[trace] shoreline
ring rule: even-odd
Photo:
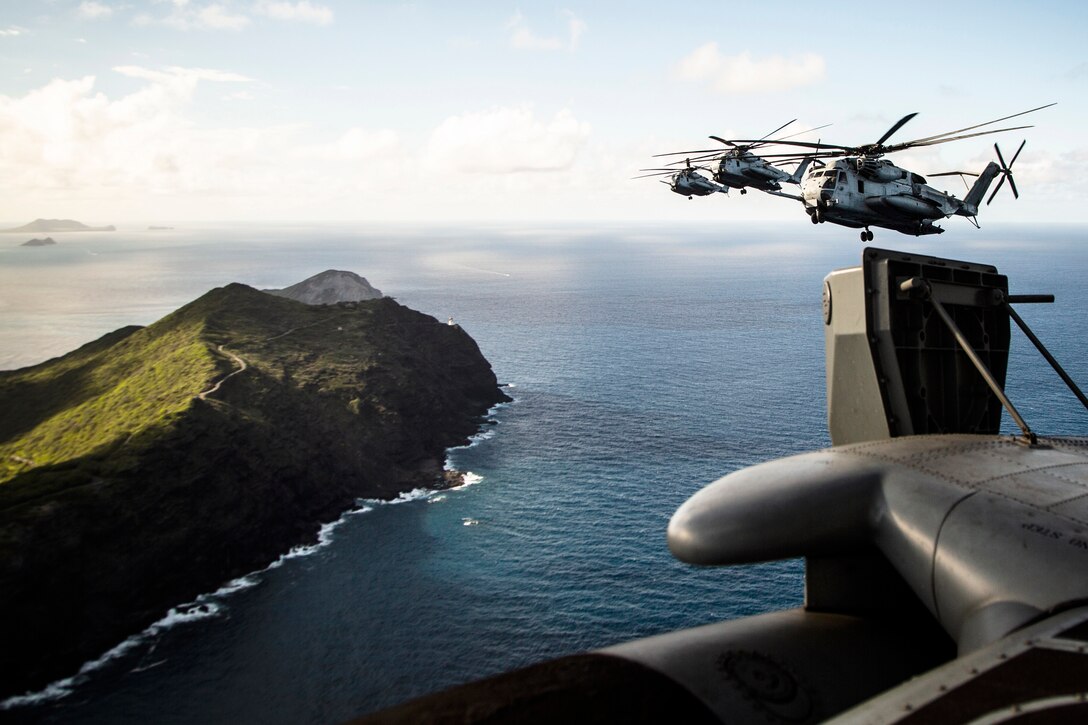
[[[263,575],[284,565],[290,560],[314,556],[334,543],[333,533],[352,518],[373,511],[376,506],[404,504],[471,487],[484,480],[471,472],[449,468],[449,455],[452,451],[471,448],[493,438],[493,431],[501,422],[492,418],[496,412],[517,402],[515,398],[497,403],[479,417],[478,430],[462,444],[447,448],[441,475],[436,477],[433,488],[415,487],[386,498],[356,497],[353,507],[346,509],[335,519],[320,523],[312,538],[296,542],[274,560],[247,573],[231,578],[214,590],[202,593],[188,601],[172,606],[157,620],[140,631],[129,636],[97,657],[83,663],[74,674],[51,682],[43,688],[0,699],[0,712],[13,712],[60,702],[76,693],[95,673],[143,646],[152,644],[157,636],[176,627],[218,617],[223,614],[230,596],[261,584]],[[470,476],[475,476],[475,480],[465,480]]]

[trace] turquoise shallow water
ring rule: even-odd
[[[352,269],[398,300],[443,320],[451,315],[476,339],[515,401],[494,411],[492,424],[473,446],[450,452],[450,464],[475,475],[464,489],[383,505],[367,502],[325,534],[326,545],[287,560],[175,615],[61,691],[0,713],[11,718],[57,722],[324,722],[341,720],[446,685],[550,657],[673,629],[800,604],[801,562],[695,570],[669,556],[663,535],[670,514],[693,492],[722,475],[755,462],[826,446],[820,282],[830,269],[857,264],[861,251],[852,234],[795,237],[770,228],[560,227],[534,229],[214,228],[64,237],[56,248],[0,251],[0,367],[14,367],[39,361],[124,324],[150,322],[212,287],[238,280],[259,287],[283,286],[328,268]],[[1056,227],[1045,230],[963,231],[938,241],[886,236],[884,245],[995,264],[1012,279],[1014,293],[1055,292],[1059,304],[1021,310],[1075,378],[1088,381],[1082,341],[1088,339],[1087,230]],[[1015,340],[1008,392],[1032,426],[1044,433],[1084,433],[1088,416],[1019,338]]]

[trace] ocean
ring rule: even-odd
[[[394,502],[365,501],[323,529],[319,542],[168,613],[159,623],[51,688],[0,704],[0,720],[81,723],[337,722],[452,684],[550,658],[675,629],[800,605],[803,562],[789,561],[742,567],[694,568],[671,559],[664,538],[669,516],[687,497],[723,475],[753,463],[827,446],[821,286],[828,271],[860,263],[861,246],[854,231],[790,224],[711,225],[631,224],[442,227],[178,225],[175,229],[61,234],[55,247],[23,248],[20,235],[0,235],[0,370],[35,364],[127,324],[148,324],[214,287],[240,281],[258,288],[282,287],[329,268],[352,270],[407,306],[459,324],[474,337],[514,401],[498,407],[470,446],[449,451],[449,466],[469,472],[468,486],[445,492],[415,491]],[[1084,341],[1088,339],[1088,227],[1018,226],[978,230],[951,221],[943,238],[911,238],[880,230],[875,246],[995,264],[1010,279],[1013,293],[1055,293],[1057,304],[1024,306],[1019,310],[1075,379],[1088,386]],[[1043,434],[1085,434],[1088,414],[1015,329],[1007,393],[1034,429]]]

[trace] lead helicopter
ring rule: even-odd
[[[712,135],[708,137],[730,147],[726,150],[718,149],[707,149],[659,154],[653,158],[683,155],[701,154],[694,159],[699,162],[719,162],[713,173],[713,180],[724,187],[738,189],[743,196],[749,187],[768,192],[780,192],[784,183],[799,184],[809,162],[802,160],[793,172],[786,171],[751,151],[762,146],[772,145],[826,127],[821,126],[777,139],[769,138],[798,120],[794,119],[756,140],[740,143]],[[684,161],[690,165],[690,157]]]
[[[934,145],[988,134],[1027,128],[1031,126],[1018,126],[970,133],[966,132],[1043,109],[1055,104],[1048,104],[1030,110],[956,130],[896,144],[884,145],[890,137],[917,114],[913,112],[902,118],[874,143],[854,147],[831,144],[781,140],[775,144],[814,149],[800,154],[769,154],[764,157],[786,160],[815,161],[800,180],[801,194],[795,195],[773,190],[769,193],[801,201],[813,224],[828,222],[861,230],[861,241],[872,241],[875,235],[869,227],[880,227],[916,236],[943,233],[944,229],[936,225],[935,221],[955,215],[967,217],[977,229],[979,207],[994,178],[1002,178],[987,200],[989,205],[1007,178],[1015,198],[1019,196],[1012,175],[1012,167],[1026,143],[1022,143],[1007,164],[998,146],[994,144],[998,161],[989,163],[980,174],[963,199],[929,185],[925,177],[896,165],[882,156],[916,147]],[[946,172],[931,176],[964,175],[969,172]],[[821,160],[828,158],[836,159],[828,165]],[[737,139],[736,144],[748,142]]]
[[[689,200],[696,196],[707,196],[714,193],[728,193],[729,187],[718,185],[698,172],[702,170],[713,173],[709,168],[692,165],[690,159],[686,159],[686,168],[678,170],[672,168],[640,169],[644,172],[653,172],[634,177],[634,179],[661,176],[670,176],[670,181],[660,180],[670,186],[670,190],[678,194],[687,196]]]

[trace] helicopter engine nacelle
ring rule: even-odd
[[[875,159],[859,158],[856,163],[857,165],[857,173],[863,177],[874,181],[883,182],[888,182],[906,178],[907,172],[885,160],[881,159]]]
[[[865,204],[870,208],[879,212],[890,212],[923,219],[938,219],[944,216],[940,209],[931,202],[924,199],[906,194],[897,194],[879,197],[872,197],[865,199]]]

